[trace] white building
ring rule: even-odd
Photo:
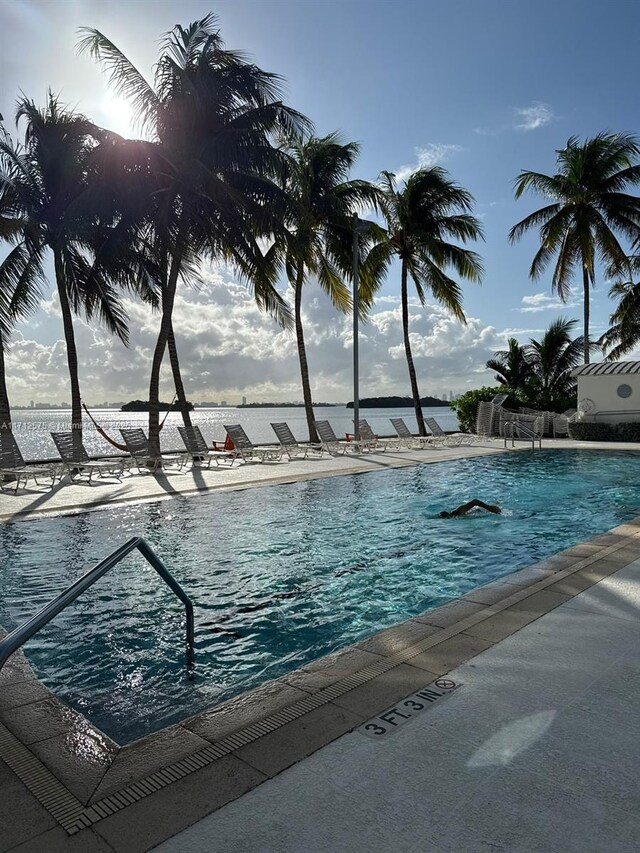
[[[572,375],[577,378],[578,420],[582,421],[602,423],[614,423],[640,421],[640,361],[626,361],[624,362],[601,362],[583,365],[573,370]]]

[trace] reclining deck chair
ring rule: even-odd
[[[132,428],[128,429],[120,429],[123,440],[130,454],[132,462],[137,468],[138,472],[149,471],[155,473],[158,468],[167,465],[177,464],[180,471],[186,463],[189,454],[172,454],[156,456],[150,453],[149,441],[142,428]]]
[[[1,429],[0,434],[0,488],[3,488],[5,484],[15,486],[16,494],[22,483],[26,487],[28,480],[33,479],[39,486],[38,476],[51,478],[51,487],[55,484],[56,477],[63,475],[61,464],[54,463],[38,465],[26,464],[12,431],[8,429]]]
[[[250,462],[257,461],[261,463],[265,461],[281,461],[284,450],[279,446],[255,447],[246,434],[242,426],[238,424],[234,425],[226,425],[225,423],[224,427],[234,444],[236,457],[240,457],[245,462]]]
[[[366,419],[360,419],[359,426],[360,438],[369,443],[370,450],[379,450],[383,452],[389,449],[400,450],[404,445],[402,441],[399,437],[395,438],[381,438],[374,432]]]
[[[323,454],[323,449],[321,444],[316,444],[312,443],[306,444],[301,444],[297,441],[290,428],[286,422],[270,423],[277,437],[282,448],[283,452],[287,454],[290,460],[295,457],[307,458],[310,451],[320,456]]]
[[[397,418],[389,418],[399,437],[399,440],[409,449],[420,449],[433,448],[436,443],[433,435],[425,436],[413,435],[403,419],[399,417]]]
[[[341,455],[350,452],[356,453],[369,450],[370,442],[365,440],[353,441],[343,441],[338,439],[328,420],[314,421],[317,432],[320,438],[322,448],[332,455]]]
[[[51,435],[62,460],[62,466],[72,479],[76,475],[88,474],[89,484],[95,472],[101,477],[107,474],[111,474],[119,480],[123,474],[125,457],[111,460],[91,460],[82,442],[81,433],[77,431],[72,431],[67,433],[52,432]]]
[[[433,417],[427,417],[424,420],[436,441],[447,446],[458,446],[464,444],[469,444],[473,442],[473,435],[458,432],[450,434],[446,433]]]
[[[218,467],[220,460],[229,460],[233,465],[236,455],[234,450],[223,451],[210,449],[207,445],[199,426],[195,425],[190,428],[178,426],[178,431],[187,450],[187,454],[191,457],[193,463],[198,463],[201,465],[206,461],[208,469],[213,459]]]

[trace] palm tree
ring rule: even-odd
[[[496,372],[496,380],[516,395],[525,392],[532,375],[532,369],[527,359],[526,348],[521,346],[516,338],[509,338],[508,343],[508,349],[496,352],[494,358],[488,360],[486,364],[487,368]]]
[[[70,379],[73,429],[82,430],[82,418],[78,363],[72,314],[82,312],[89,320],[96,314],[110,331],[126,343],[127,327],[117,288],[124,278],[123,273],[109,270],[108,265],[91,254],[99,241],[105,242],[105,224],[96,210],[95,197],[89,179],[91,157],[96,145],[107,135],[83,116],[66,110],[50,91],[46,106],[42,111],[25,97],[18,101],[16,123],[25,122],[23,144],[14,144],[6,133],[0,139],[0,192],[2,196],[2,216],[5,232],[10,230],[14,248],[0,267],[0,286],[11,306],[4,319],[32,309],[39,296],[39,288],[44,278],[44,264],[48,253],[52,254],[55,279],[62,317]],[[5,345],[8,331],[5,326],[3,339]]]
[[[178,281],[185,278],[205,258],[229,261],[254,289],[257,302],[284,325],[291,321],[287,305],[274,287],[278,271],[275,254],[262,254],[259,240],[278,230],[285,199],[271,178],[282,176],[285,156],[270,143],[276,134],[284,133],[294,136],[309,123],[299,114],[283,105],[280,98],[280,78],[244,61],[242,55],[226,50],[212,14],[184,28],[177,26],[165,36],[151,85],[114,44],[97,30],[87,30],[79,49],[89,51],[107,70],[115,89],[132,102],[142,128],[151,140],[134,145],[138,176],[148,180],[146,221],[151,234],[146,240],[162,270],[162,318],[152,361],[149,391],[149,438],[153,453],[159,453],[159,380],[161,364],[172,329],[172,315]],[[177,353],[172,346],[172,364],[176,375]],[[121,176],[129,183],[130,171]]]
[[[304,140],[289,140],[285,147],[289,161],[284,180],[284,188],[290,208],[283,244],[286,272],[294,294],[294,320],[304,402],[310,441],[317,442],[302,315],[303,286],[312,275],[339,311],[348,312],[352,304],[350,291],[345,282],[352,272],[353,215],[365,205],[376,205],[379,190],[373,185],[363,180],[349,180],[348,176],[360,148],[356,143],[344,143],[335,132],[322,138],[310,137]],[[375,284],[365,268],[359,282],[364,311],[370,303]]]
[[[640,183],[640,165],[636,163],[640,150],[638,142],[632,135],[602,133],[581,143],[576,137],[571,137],[564,148],[557,151],[557,172],[551,175],[523,170],[516,180],[515,193],[516,199],[529,189],[549,198],[550,203],[526,217],[511,229],[508,237],[513,244],[530,229],[539,228],[540,244],[530,268],[530,278],[538,279],[552,259],[556,257],[551,289],[565,302],[568,297],[576,266],[582,270],[583,303],[584,307],[583,354],[585,364],[589,362],[589,288],[595,284],[595,260],[598,255],[605,264],[616,269],[626,268],[626,254],[618,239],[617,234],[633,242],[640,237],[640,199],[628,193],[627,189]]]
[[[463,243],[482,238],[483,234],[479,220],[471,214],[473,196],[453,181],[445,170],[438,166],[414,171],[401,189],[397,188],[395,176],[388,172],[382,173],[380,208],[386,222],[387,236],[371,250],[368,260],[371,264],[386,268],[395,255],[399,258],[401,265],[401,293],[403,336],[416,418],[420,435],[426,435],[415,369],[411,350],[409,324],[408,277],[412,279],[421,305],[425,304],[428,292],[463,323],[467,323],[462,306],[462,294],[459,284],[445,272],[450,267],[461,277],[478,283],[483,273],[482,261],[475,252],[449,241],[453,238]]]
[[[629,259],[628,267],[626,276],[613,284],[609,292],[610,298],[617,300],[617,305],[610,317],[610,327],[601,337],[597,344],[605,351],[609,350],[606,358],[610,360],[617,360],[640,344],[640,282],[633,281],[640,269],[640,255],[632,255]]]
[[[539,341],[532,339],[525,349],[527,359],[531,367],[532,376],[531,391],[537,407],[547,410],[551,410],[565,399],[575,393],[576,384],[571,374],[573,369],[579,364],[584,350],[584,342],[582,336],[572,339],[572,331],[577,324],[577,320],[570,320],[562,317],[551,323]]]

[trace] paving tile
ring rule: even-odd
[[[497,642],[509,636],[521,628],[539,617],[539,613],[524,610],[517,611],[510,608],[464,630],[466,634],[494,642]]]
[[[546,578],[560,571],[565,570],[578,562],[580,558],[553,556],[502,578],[503,582],[516,586],[528,586]]]
[[[511,605],[506,612],[525,612],[543,614],[557,607],[570,599],[570,595],[544,589],[529,596]]]
[[[365,651],[384,656],[389,656],[410,646],[414,645],[427,637],[436,635],[441,629],[425,622],[412,619],[386,629],[357,644],[357,647]]]
[[[84,717],[55,698],[52,697],[18,707],[0,711],[0,719],[14,735],[27,745],[73,730],[85,733],[88,723]]]
[[[6,681],[0,682],[0,710],[7,710],[52,697],[51,693],[41,682],[34,678],[28,678],[24,680]]]
[[[7,765],[0,761],[0,853],[10,850],[16,846],[33,838],[56,826],[56,821],[39,803]]]
[[[281,709],[308,697],[308,693],[293,687],[282,680],[269,682],[219,705],[211,710],[183,722],[183,727],[210,741],[215,741],[243,728],[253,722],[263,719]]]
[[[608,572],[588,567],[559,580],[555,583],[547,587],[548,590],[574,596],[582,592],[597,583],[609,574]]]
[[[361,717],[335,705],[328,703],[279,729],[238,750],[235,755],[267,775],[272,776],[319,749],[355,727],[362,722]]]
[[[334,704],[360,716],[362,720],[370,718],[398,700],[409,695],[437,678],[437,674],[420,669],[407,664],[402,664],[333,700]]]
[[[480,613],[485,609],[485,605],[480,604],[472,601],[458,599],[426,612],[415,618],[415,621],[420,621],[443,628],[449,627],[457,622],[470,616]]]
[[[82,803],[86,804],[116,757],[119,748],[108,738],[87,725],[84,731],[75,728],[65,733],[31,745],[30,749],[45,765]]]
[[[113,853],[113,849],[92,830],[86,829],[72,836],[68,835],[60,826],[45,833],[12,849],[10,853]]]
[[[168,765],[200,750],[210,745],[207,741],[176,724],[161,730],[141,740],[119,749],[97,787],[93,792],[90,801],[94,802]]]
[[[314,693],[330,685],[343,678],[347,677],[372,664],[382,660],[381,656],[356,648],[350,648],[321,658],[301,668],[283,676],[280,680],[294,687],[309,693]]]
[[[468,601],[488,605],[492,605],[500,602],[516,592],[513,585],[500,581],[496,581],[473,590],[461,597],[461,601]]]
[[[491,646],[493,642],[471,636],[465,633],[461,633],[408,660],[410,665],[424,669],[431,673],[439,675],[447,673],[453,669]]]
[[[176,782],[96,824],[94,831],[117,851],[124,853],[141,853],[188,826],[254,787],[266,778],[263,774],[233,756],[226,756],[207,767]],[[213,846],[204,848],[210,850],[221,849],[216,839]]]

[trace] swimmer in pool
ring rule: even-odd
[[[444,518],[463,517],[471,510],[477,507],[494,514],[501,514],[501,508],[496,505],[489,505],[478,499],[474,499],[459,506],[451,512],[443,511],[439,513],[439,518]]]

